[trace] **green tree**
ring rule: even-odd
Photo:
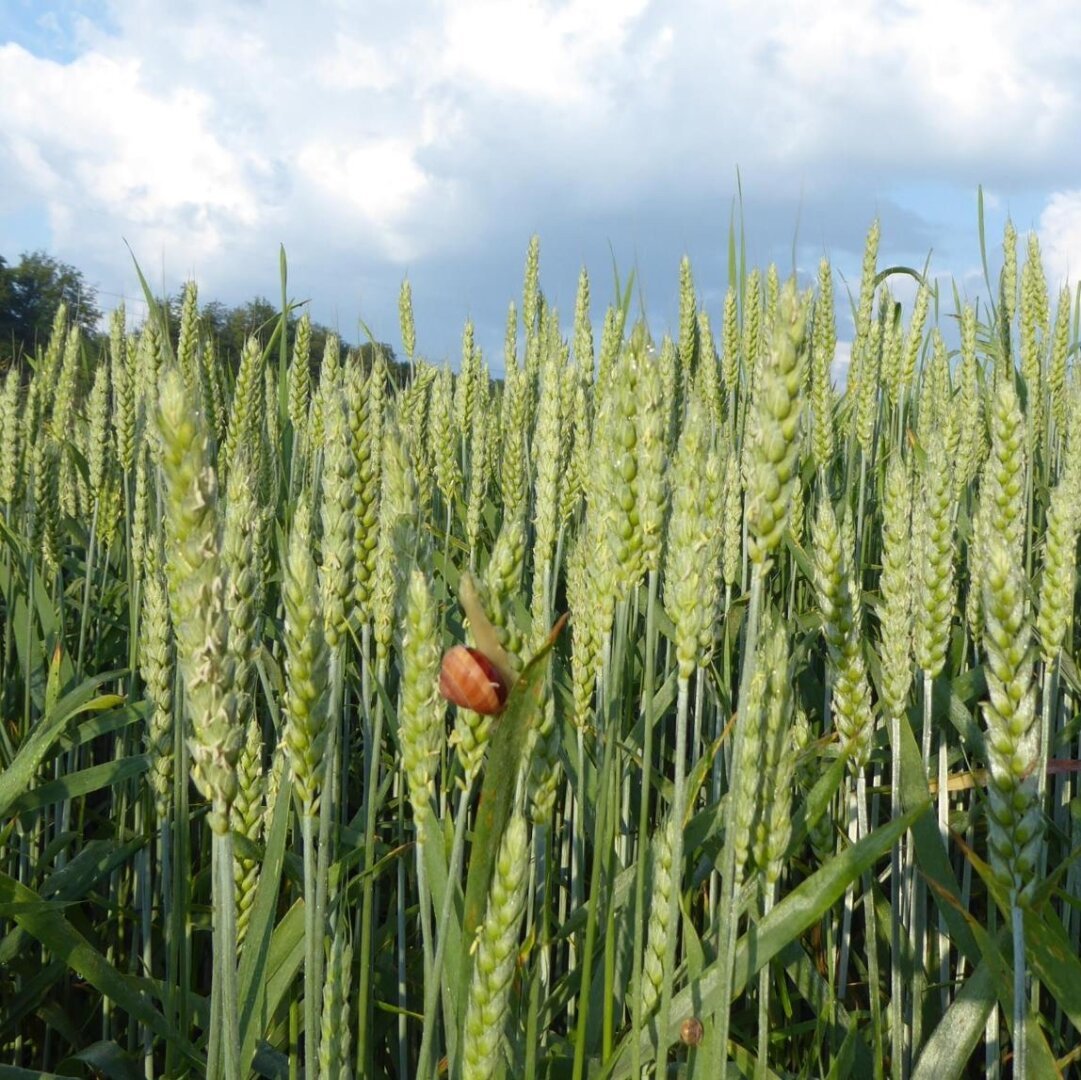
[[[81,327],[85,341],[98,339],[98,327],[102,314],[98,306],[96,290],[87,283],[81,271],[41,251],[21,254],[18,264],[11,266],[0,258],[0,352],[11,358],[23,352],[32,353],[39,344],[43,346],[49,334],[56,310],[60,303],[66,303],[70,320]]]
[[[276,327],[280,314],[279,309],[263,297],[256,297],[251,300],[230,310],[226,319],[225,326],[219,342],[223,355],[229,355],[236,362],[249,335],[256,334],[264,346]]]
[[[6,259],[0,254],[0,356],[8,356],[13,350],[13,342],[10,338],[10,331],[8,325],[8,313],[10,306],[11,291],[8,265]]]
[[[200,312],[200,321],[203,332],[210,337],[220,346],[230,314],[230,309],[220,301],[211,301],[201,306]]]

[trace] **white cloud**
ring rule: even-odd
[[[740,163],[751,191],[816,192],[859,180],[878,186],[914,172],[965,172],[985,180],[1073,154],[1070,135],[1079,116],[1078,82],[1065,65],[1081,40],[1062,4],[1041,0],[1022,23],[1007,0],[916,0],[890,9],[869,0],[826,0],[811,6],[759,0],[717,5],[708,0],[445,0],[415,4],[408,19],[377,1],[359,23],[349,5],[324,1],[299,10],[285,1],[215,3],[197,0],[180,10],[157,0],[135,0],[113,8],[116,31],[91,36],[80,59],[48,73],[64,90],[45,103],[73,167],[91,155],[102,128],[111,136],[110,113],[148,142],[164,133],[140,155],[130,138],[121,153],[107,136],[102,153],[138,171],[147,208],[174,204],[178,187],[249,225],[267,195],[245,186],[245,170],[267,158],[288,178],[308,146],[334,145],[341,163],[366,161],[378,146],[389,184],[405,181],[399,193],[374,191],[371,176],[356,189],[366,206],[385,211],[416,252],[441,248],[443,229],[460,236],[459,223],[432,218],[416,196],[425,179],[489,177],[462,212],[484,219],[494,194],[513,205],[523,177],[559,188],[561,199],[616,206],[677,187],[683,196],[710,191]],[[35,115],[42,103],[12,100],[0,109],[6,122]],[[84,102],[83,116],[73,115],[71,101]]]
[[[404,140],[387,138],[344,149],[322,142],[305,145],[298,154],[298,164],[314,184],[322,186],[331,194],[355,206],[374,223],[393,223],[401,218],[427,186],[428,178],[416,162],[412,147]]]
[[[591,106],[612,65],[619,62],[629,34],[647,6],[648,0],[573,0],[560,4],[543,3],[538,0],[461,0],[449,5],[445,29],[445,67],[447,74],[498,92],[509,92],[558,106]]]
[[[351,33],[340,32],[334,36],[334,49],[316,68],[316,79],[332,91],[348,90],[387,91],[399,84],[401,76],[394,61],[381,54],[374,45]]]
[[[809,6],[767,0],[706,8],[703,0],[700,23],[681,19],[677,63],[684,101],[703,100],[690,95],[695,86],[706,91],[728,134],[754,162],[779,164],[834,179],[845,170],[888,167],[900,176],[980,166],[996,176],[1019,166],[1018,145],[1029,163],[1062,154],[1062,141],[1078,114],[1077,78],[1066,65],[1070,49],[1080,38],[1063,2],[1041,4],[1021,21],[1013,4],[1001,0],[911,0],[903,5],[885,5],[869,0],[826,0]],[[723,42],[725,62],[706,64],[706,57]],[[1059,27],[1061,39],[1048,28]]]
[[[870,0],[836,1],[796,8],[763,37],[778,49],[774,68],[784,73],[778,90],[791,93],[810,128],[802,128],[802,139],[808,143],[827,133],[822,122],[854,118],[860,126],[883,123],[876,146],[850,138],[855,133],[845,124],[851,152],[860,157],[869,152],[898,155],[897,140],[923,139],[928,149],[963,154],[997,143],[1006,131],[1023,122],[1028,127],[1029,145],[1060,125],[1070,111],[1071,97],[1056,84],[1054,71],[1032,62],[1031,19],[1019,24],[1014,5],[971,0],[918,0],[888,7]],[[887,126],[892,119],[907,121],[900,129]]]
[[[1052,286],[1060,286],[1070,279],[1076,281],[1081,267],[1081,190],[1075,190],[1053,192],[1040,216],[1038,231],[1044,261]]]
[[[431,185],[431,179],[417,163],[414,146],[405,139],[384,138],[349,147],[340,147],[324,141],[312,142],[302,146],[295,161],[304,177],[341,213],[351,208],[368,229],[375,230],[387,252],[400,261],[407,261],[415,252],[414,247],[398,226]]]
[[[134,228],[169,235],[172,229],[183,229],[197,248],[209,254],[221,245],[220,218],[235,226],[256,227],[258,212],[245,176],[245,163],[212,132],[212,105],[206,95],[190,86],[178,85],[162,96],[147,92],[137,62],[90,53],[67,65],[36,58],[15,44],[0,46],[0,160],[6,159],[4,172],[15,180],[21,203],[45,200],[57,242],[70,244],[82,213],[110,218],[119,232]]]
[[[852,342],[848,340],[838,340],[831,369],[831,375],[834,383],[840,391],[846,386],[849,368],[851,363],[851,352]]]
[[[635,258],[695,245],[710,229],[725,228],[737,164],[746,195],[772,208],[770,228],[789,234],[803,205],[801,235],[823,250],[858,253],[870,218],[895,187],[920,184],[989,189],[988,214],[1059,189],[1040,220],[1047,259],[1068,263],[1077,198],[1064,191],[1081,168],[1081,78],[1073,58],[1081,51],[1081,23],[1065,0],[1034,0],[1020,20],[1013,0],[913,0],[889,6],[867,0],[823,0],[813,5],[754,0],[416,0],[406,18],[391,0],[369,0],[362,19],[346,0],[194,0],[179,6],[155,0],[113,2],[108,26],[69,19],[68,62],[42,59],[13,43],[0,47],[0,243],[6,215],[37,214],[52,224],[42,244],[103,272],[127,259],[121,236],[138,251],[208,274],[208,288],[267,289],[248,277],[285,243],[293,261],[321,265],[319,286],[344,305],[343,284],[387,279],[386,310],[392,314],[399,273],[429,265],[487,267],[501,308],[514,290],[503,270],[512,258],[517,276],[525,240],[534,229],[561,237],[570,261],[607,263],[607,241],[627,240]],[[900,209],[913,258],[942,223],[916,199]],[[444,295],[478,314],[460,273]],[[703,278],[702,287],[724,290],[723,254],[717,279]],[[884,256],[896,238],[884,233]]]

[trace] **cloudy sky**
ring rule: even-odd
[[[454,359],[464,321],[471,316],[494,370],[499,370],[506,304],[518,294],[527,239],[540,233],[542,288],[569,320],[579,267],[590,268],[595,307],[611,300],[613,259],[623,275],[636,268],[653,332],[674,325],[679,258],[690,254],[700,296],[717,319],[727,280],[727,235],[740,176],[749,258],[812,274],[823,252],[854,288],[864,234],[876,214],[882,222],[881,264],[930,265],[972,298],[984,295],[977,231],[977,185],[984,185],[992,269],[1007,212],[1021,231],[1038,230],[1049,272],[1058,281],[1081,264],[1081,23],[1068,0],[1030,0],[1022,16],[1015,2],[946,0],[775,2],[771,0],[430,0],[394,1],[166,0],[2,0],[0,15],[0,255],[41,248],[83,269],[106,307],[138,292],[125,240],[154,284],[172,291],[194,276],[203,298],[237,303],[257,295],[278,297],[278,244],[288,251],[291,296],[310,299],[312,316],[358,341],[358,319],[396,346],[398,284],[408,275],[414,290],[420,351],[434,360]]]

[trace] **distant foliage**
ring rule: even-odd
[[[214,341],[219,359],[233,374],[237,371],[245,344],[252,335],[265,347],[270,341],[280,321],[280,309],[265,298],[258,296],[233,308],[215,299],[200,305],[198,318],[202,338]],[[354,345],[339,335],[341,354],[358,356],[364,371],[370,370],[375,348],[382,352],[398,383],[407,371],[407,366],[396,362],[394,349],[389,343],[381,342]],[[339,332],[318,322],[310,322],[310,363],[312,378],[318,379],[327,340]],[[161,301],[167,312],[171,338],[176,346],[181,323],[184,294],[182,289]],[[304,309],[294,309],[287,321],[288,326],[287,339],[293,342]]]
[[[21,359],[31,359],[46,348],[58,307],[65,305],[68,323],[79,327],[81,344],[101,348],[107,336],[96,288],[88,282],[82,271],[42,251],[24,252],[13,266],[0,254],[0,372]],[[264,347],[269,342],[280,320],[280,309],[265,298],[258,296],[233,308],[215,299],[200,305],[198,316],[202,337],[214,342],[219,362],[235,374],[245,342],[254,335]],[[343,338],[339,343],[343,354],[356,353],[365,371],[370,370],[376,348],[382,352],[397,384],[401,382],[408,366],[396,363],[394,348],[386,342],[365,342],[355,346]],[[175,351],[179,346],[184,297],[183,288],[159,301],[166,312],[170,337]],[[311,351],[312,373],[317,379],[327,339],[338,331],[314,321],[311,325]],[[302,311],[294,310],[288,321],[288,340],[293,341]]]
[[[39,345],[43,349],[50,335],[56,310],[62,304],[66,305],[69,321],[80,328],[84,340],[97,340],[102,313],[97,305],[97,290],[87,283],[81,271],[41,251],[22,254],[15,265],[11,265],[0,255],[0,366],[6,368],[12,359],[24,354],[31,356]]]

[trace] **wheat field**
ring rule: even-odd
[[[850,297],[826,260],[804,281],[749,267],[733,234],[723,307],[708,311],[685,259],[671,335],[645,325],[624,282],[602,315],[583,270],[573,314],[546,302],[536,238],[528,246],[522,296],[509,307],[503,365],[483,356],[467,323],[455,369],[424,360],[407,281],[400,295],[400,366],[378,352],[311,355],[310,320],[289,302],[283,257],[281,317],[248,341],[235,372],[219,362],[190,284],[176,323],[155,302],[140,328],[115,311],[104,351],[87,348],[62,307],[39,354],[5,374],[0,400],[0,1077],[572,1077],[1035,1077],[1076,1075],[1081,1057],[1081,898],[1076,563],[1081,514],[1081,293],[1051,295],[1036,240],[1007,227],[1001,248],[983,254],[985,293],[968,299],[919,270],[881,266],[876,222]],[[845,304],[856,328],[843,387],[833,377]]]

